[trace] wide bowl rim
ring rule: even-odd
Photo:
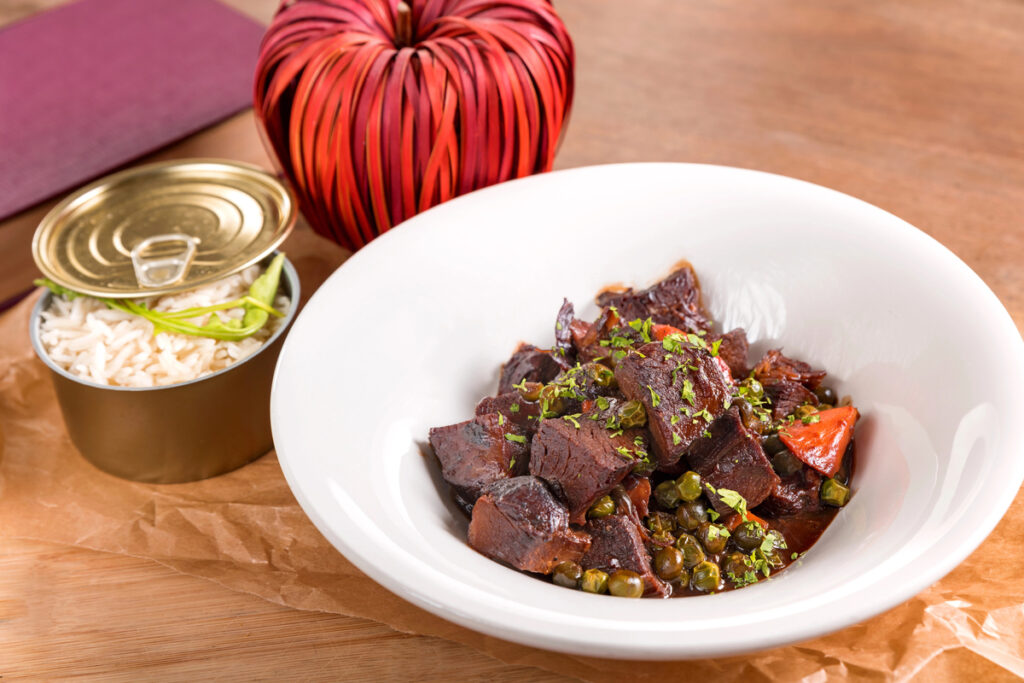
[[[764,633],[756,642],[703,644],[699,652],[678,643],[630,643],[612,647],[606,641],[592,642],[548,628],[541,636],[531,624],[521,624],[502,616],[499,610],[488,611],[457,606],[443,600],[443,589],[404,580],[397,570],[383,568],[379,556],[383,549],[377,546],[378,559],[374,559],[367,550],[338,532],[337,526],[322,516],[316,501],[289,457],[281,414],[280,372],[301,334],[291,334],[286,341],[275,372],[271,398],[271,420],[281,467],[296,499],[317,528],[354,565],[390,591],[428,611],[463,626],[501,639],[554,651],[591,656],[630,659],[688,659],[740,654],[787,644],[834,632],[897,606],[941,579],[978,547],[1004,515],[1024,480],[1024,462],[1012,476],[1000,479],[1001,488],[988,497],[990,504],[983,520],[958,537],[957,548],[888,592],[884,598],[868,598],[849,610],[812,623],[791,624],[784,630]],[[628,172],[632,168],[648,169],[685,167],[754,175],[799,184],[875,213],[914,242],[916,251],[930,251],[932,258],[941,259],[967,279],[978,292],[978,305],[992,315],[992,327],[1015,352],[1008,365],[1019,382],[1024,382],[1024,342],[1008,312],[984,281],[958,257],[931,236],[889,212],[853,196],[814,183],[763,171],[708,164],[650,162],[587,166],[514,180],[471,193],[429,210],[397,226],[351,257],[348,263],[359,262],[384,249],[447,207],[484,194],[504,192],[508,186],[547,182],[547,178],[594,172]],[[1024,435],[1009,436],[1009,447],[1024,452]],[[920,549],[919,557],[934,551],[943,537]],[[339,268],[324,285],[339,277]],[[325,285],[312,298],[330,289]],[[301,332],[302,315],[295,326]]]

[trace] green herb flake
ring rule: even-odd
[[[500,426],[504,424],[505,420],[504,415],[500,413],[498,415],[498,425]]]
[[[526,438],[525,436],[508,433],[505,435],[505,439],[509,441],[524,444],[526,443]]]
[[[741,516],[742,520],[747,522],[747,503],[744,497],[734,490],[723,488],[719,488],[716,490],[712,490],[723,502]]]
[[[694,386],[691,380],[684,378],[682,391],[681,394],[682,399],[692,406],[695,405],[696,397]]]
[[[608,409],[610,405],[609,400],[603,396],[599,396],[596,400],[596,405],[598,409],[603,411]]]
[[[580,429],[580,425],[577,419],[582,415],[578,413],[576,414],[563,416],[563,419],[573,424],[576,429]]]
[[[678,433],[674,432],[672,434],[673,445],[679,445],[682,441],[682,440]]]
[[[820,414],[811,414],[803,417],[801,420],[804,425],[808,425],[818,423],[820,420]]]
[[[710,352],[712,356],[716,357],[719,355],[719,351],[722,341],[720,338],[712,343]]]
[[[512,413],[518,413],[520,410],[520,404],[517,402],[510,405],[509,410]]]
[[[661,399],[660,397],[651,386],[649,383],[647,387],[650,393],[652,401],[652,407],[657,407],[660,405]]]

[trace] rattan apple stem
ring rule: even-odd
[[[398,47],[402,47],[411,46],[413,37],[412,22],[412,11],[410,6],[404,1],[400,1],[397,6],[396,33],[396,42]]]

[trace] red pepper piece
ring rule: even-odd
[[[853,433],[854,426],[859,416],[857,409],[851,405],[814,413],[820,420],[811,424],[805,424],[800,421],[782,428],[779,433],[780,440],[797,458],[827,477],[833,477],[838,470]]]
[[[739,524],[744,520],[742,516],[738,514],[733,514],[721,521],[730,532],[734,531]],[[769,525],[767,521],[751,512],[747,511],[746,516],[747,521],[752,521],[757,523],[764,529],[768,529]]]
[[[652,336],[659,341],[663,341],[668,336],[672,334],[679,334],[685,336],[686,333],[679,329],[669,325],[656,323],[651,326]]]

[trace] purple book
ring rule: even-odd
[[[66,191],[251,105],[253,74],[264,27],[214,0],[81,0],[0,29],[0,219]]]

